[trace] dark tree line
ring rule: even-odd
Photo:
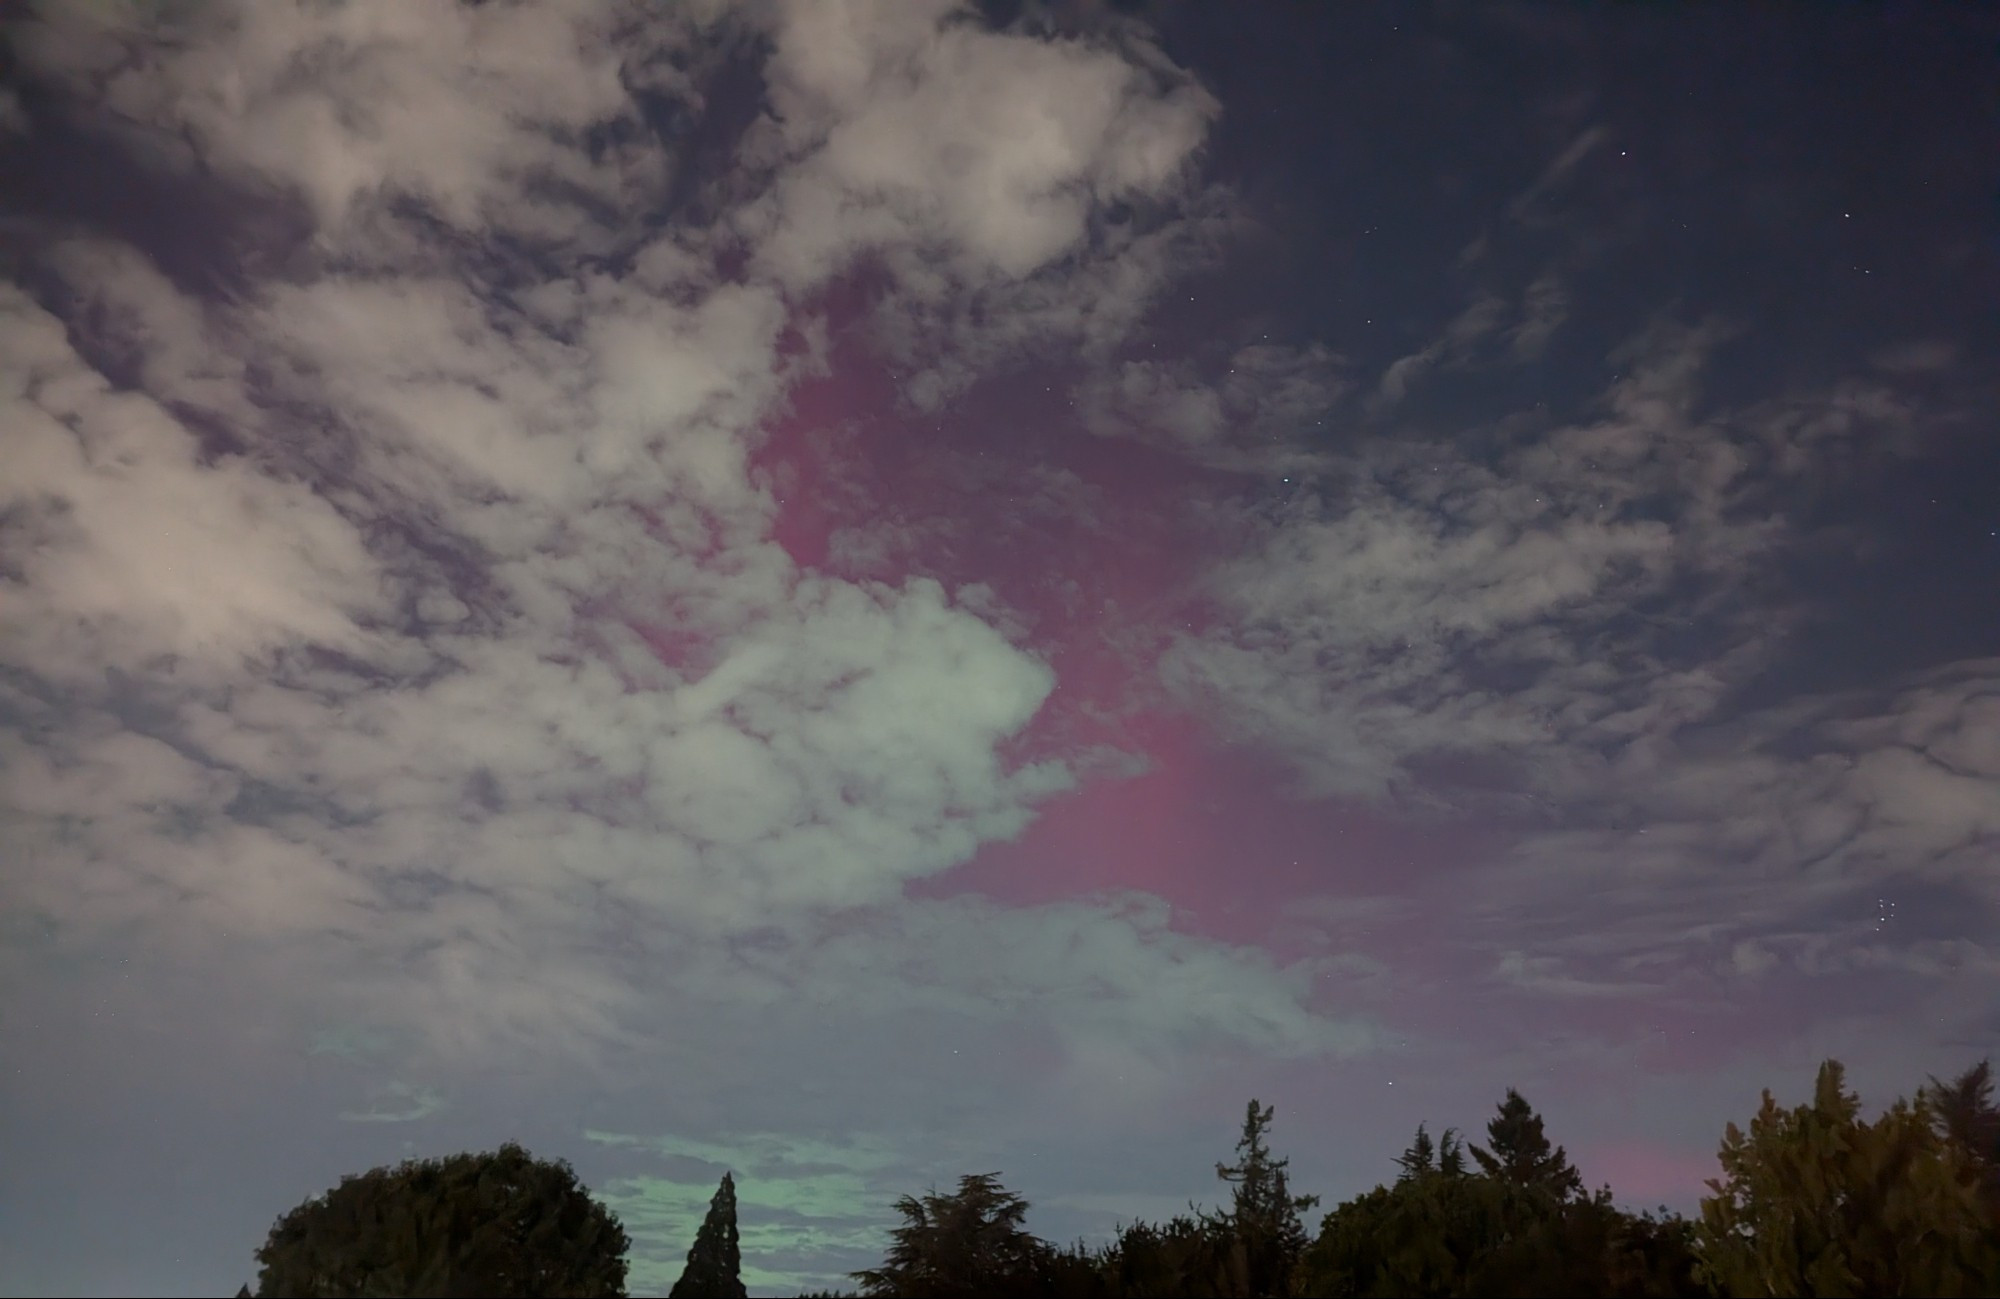
[[[1233,1163],[1215,1166],[1229,1193],[1226,1207],[1125,1225],[1109,1244],[1055,1246],[1027,1230],[1028,1203],[991,1173],[963,1176],[954,1191],[904,1197],[881,1265],[852,1274],[863,1297],[1022,1295],[1066,1299],[1295,1296],[1832,1296],[2000,1294],[2000,1116],[1987,1063],[1924,1087],[1867,1123],[1837,1061],[1822,1066],[1811,1102],[1785,1110],[1768,1093],[1747,1130],[1729,1124],[1698,1217],[1629,1212],[1614,1205],[1609,1187],[1591,1193],[1528,1101],[1510,1088],[1486,1127],[1486,1143],[1468,1146],[1456,1130],[1417,1129],[1391,1181],[1332,1208],[1310,1232],[1303,1216],[1318,1200],[1291,1192],[1288,1162],[1270,1149],[1273,1108],[1250,1101]],[[351,1178],[279,1219],[258,1255],[260,1296],[624,1296],[628,1240],[617,1218],[592,1199],[566,1163],[537,1161],[512,1144],[495,1153],[410,1162]],[[725,1173],[670,1296],[743,1296],[734,1177]]]

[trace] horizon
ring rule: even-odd
[[[301,5],[223,0],[186,9],[35,4],[8,11],[0,99],[0,849],[1,1111],[0,1274],[11,1294],[200,1293],[241,1283],[272,1220],[348,1173],[512,1142],[572,1165],[631,1232],[634,1294],[672,1282],[721,1171],[734,1168],[750,1293],[798,1293],[875,1262],[898,1196],[997,1168],[1047,1240],[1088,1239],[1204,1201],[1250,1095],[1276,1106],[1273,1146],[1324,1209],[1389,1179],[1418,1122],[1476,1135],[1508,1086],[1529,1098],[1585,1179],[1633,1207],[1693,1208],[1727,1122],[1808,1098],[1819,1061],[1840,1058],[1869,1112],[2000,1051],[2000,500],[1994,59],[2000,11],[1941,7],[1228,6],[1148,2]]]

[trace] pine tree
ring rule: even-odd
[[[1523,1188],[1538,1188],[1564,1201],[1582,1195],[1581,1179],[1561,1146],[1552,1146],[1544,1132],[1543,1120],[1517,1090],[1509,1088],[1495,1118],[1488,1125],[1489,1148],[1472,1147],[1472,1154],[1486,1176]]]
[[[688,1253],[684,1271],[670,1291],[669,1299],[743,1299],[747,1292],[740,1278],[740,1257],[736,1199],[732,1175],[726,1171]]]
[[[1437,1168],[1436,1146],[1424,1123],[1420,1123],[1412,1142],[1398,1158],[1397,1162],[1402,1170],[1397,1179],[1399,1183],[1416,1179],[1435,1173]]]
[[[1248,1104],[1243,1129],[1236,1148],[1239,1161],[1234,1165],[1217,1164],[1217,1176],[1233,1186],[1231,1209],[1222,1219],[1243,1255],[1243,1282],[1250,1295],[1285,1295],[1290,1272],[1309,1240],[1298,1214],[1318,1204],[1316,1196],[1292,1196],[1289,1190],[1288,1159],[1273,1159],[1265,1139],[1274,1114],[1274,1107],[1261,1105],[1253,1098]]]
[[[1447,1127],[1440,1140],[1434,1141],[1428,1133],[1425,1125],[1420,1123],[1412,1143],[1396,1160],[1402,1170],[1398,1177],[1398,1184],[1430,1175],[1456,1177],[1464,1174],[1464,1147],[1456,1129]]]

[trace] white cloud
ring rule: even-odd
[[[1286,753],[1311,789],[1374,798],[1460,787],[1459,793],[1530,788],[1548,795],[1591,788],[1606,763],[1641,764],[1660,739],[1705,716],[1773,652],[1788,623],[1782,608],[1747,617],[1745,593],[1758,558],[1786,542],[1785,519],[1771,501],[1787,482],[1841,458],[1855,442],[1906,427],[1906,407],[1878,391],[1847,388],[1736,412],[1703,410],[1700,377],[1706,357],[1727,337],[1727,330],[1653,328],[1613,354],[1616,374],[1595,418],[1536,431],[1532,440],[1492,429],[1455,439],[1372,444],[1319,465],[1318,491],[1241,520],[1254,545],[1213,565],[1205,586],[1221,615],[1212,630],[1182,637],[1161,663],[1167,685],[1240,738]],[[1672,595],[1683,649],[1667,655],[1654,606]],[[1459,762],[1460,770],[1425,767],[1440,757]]]
[[[4,402],[9,471],[0,487],[0,508],[17,568],[3,577],[8,634],[0,655],[55,678],[78,678],[111,669],[173,671],[181,659],[190,672],[236,667],[301,640],[358,653],[382,652],[385,642],[356,621],[385,609],[384,579],[353,526],[302,483],[270,476],[236,455],[206,463],[195,435],[148,394],[116,388],[72,350],[62,324],[14,288],[0,285],[0,402]]]
[[[1125,336],[1171,275],[1200,256],[1229,218],[1216,194],[1175,207],[1189,192],[1191,165],[1219,105],[1134,29],[1093,39],[1036,40],[985,29],[965,5],[955,3],[820,5],[803,0],[774,9],[774,54],[766,70],[772,113],[749,134],[742,156],[772,176],[767,189],[732,219],[760,271],[798,295],[824,286],[857,261],[885,272],[894,289],[872,312],[877,339],[905,371],[904,394],[921,409],[934,410],[996,363],[1078,344],[1099,354]]]
[[[773,111],[761,145],[789,163],[767,199],[748,213],[764,265],[795,289],[819,284],[862,251],[893,250],[940,258],[960,289],[1030,276],[1083,245],[1092,207],[1162,191],[1180,177],[1216,110],[1215,102],[1171,66],[1073,40],[1037,41],[984,30],[963,5],[879,3],[827,6],[801,0],[783,6],[767,73]]]
[[[648,69],[683,36],[684,24],[666,16],[647,22],[621,21],[611,7],[566,1],[544,5],[454,5],[427,12],[385,2],[330,6],[227,3],[161,15],[142,9],[52,6],[26,34],[27,55],[43,73],[66,76],[77,95],[98,100],[103,117],[149,132],[165,157],[187,148],[205,167],[299,195],[313,212],[319,236],[352,252],[386,231],[382,209],[396,199],[416,199],[433,217],[458,230],[568,243],[586,230],[585,203],[623,204],[659,185],[659,155],[638,145],[581,148],[594,128],[605,141],[622,137],[604,128],[638,119],[624,80],[629,69]]]
[[[223,301],[194,302],[129,248],[70,244],[56,262],[79,314],[62,321],[12,288],[4,299],[8,550],[5,654],[51,725],[11,736],[0,793],[36,863],[0,887],[79,950],[138,925],[148,950],[254,964],[271,992],[326,1020],[388,1022],[409,1054],[464,1063],[515,1050],[601,1061],[659,1026],[659,988],[702,1015],[782,989],[850,1007],[938,1004],[1142,1044],[1220,1034],[1289,1053],[1352,1049],[1363,1039],[1305,1004],[1306,974],[1167,930],[1159,910],[1109,903],[1030,910],[901,901],[902,887],[1019,832],[1070,771],[1001,757],[1053,688],[1050,669],[993,627],[991,599],[920,580],[857,583],[801,572],[769,536],[778,507],[750,458],[793,381],[823,364],[823,330],[797,298],[871,257],[896,270],[880,326],[980,299],[974,327],[934,342],[934,386],[1034,335],[1114,342],[1195,234],[1169,209],[1216,105],[1148,46],[997,35],[948,7],[793,5],[749,15],[770,24],[772,114],[745,143],[761,167],[714,228],[633,234],[672,158],[646,128],[631,91],[696,92],[657,57],[732,14],[556,5],[428,9],[365,5],[59,12],[35,32],[29,56],[139,152],[303,201],[314,247]],[[1099,229],[1101,209],[1122,201],[1155,205],[1151,225]],[[468,251],[508,241],[528,250],[502,274]],[[879,938],[845,937],[829,916],[865,913]],[[727,276],[718,259],[749,238],[748,274]]]

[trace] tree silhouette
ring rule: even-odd
[[[1731,1122],[1719,1151],[1724,1177],[1710,1180],[1696,1233],[1703,1273],[1727,1293],[1737,1295],[1988,1295],[2000,1290],[2000,1248],[1965,1156],[1938,1136],[1928,1102],[1922,1095],[1914,1106],[1900,1100],[1871,1125],[1859,1119],[1859,1100],[1845,1088],[1841,1064],[1830,1059],[1820,1068],[1812,1103],[1781,1111],[1767,1090],[1747,1134]]]
[[[1440,1140],[1434,1142],[1428,1133],[1425,1124],[1420,1123],[1411,1144],[1397,1159],[1401,1171],[1398,1182],[1433,1175],[1456,1177],[1465,1174],[1464,1147],[1456,1129],[1447,1127]]]
[[[735,1192],[732,1175],[725,1172],[688,1254],[682,1275],[669,1292],[669,1299],[743,1299],[747,1292],[740,1278],[740,1255]]]
[[[592,1199],[566,1162],[537,1160],[512,1142],[495,1152],[404,1163],[345,1178],[328,1193],[303,1203],[279,1219],[257,1253],[259,1296],[487,1295],[492,1296],[623,1296],[629,1240],[616,1216]]]
[[[853,1273],[865,1296],[921,1296],[952,1297],[1032,1292],[1046,1289],[1051,1248],[1022,1228],[1028,1202],[1001,1187],[997,1173],[963,1176],[954,1194],[930,1191],[921,1200],[905,1195],[895,1205],[905,1222],[892,1232],[892,1243],[882,1267]]]
[[[1109,1295],[1121,1299],[1126,1296],[1154,1299],[1190,1299],[1227,1293],[1233,1264],[1231,1239],[1219,1224],[1196,1214],[1181,1214],[1159,1225],[1136,1221],[1125,1226],[1114,1243],[1101,1253],[1098,1266]]]
[[[1318,1203],[1318,1196],[1293,1196],[1289,1190],[1289,1160],[1272,1157],[1266,1138],[1275,1109],[1252,1099],[1248,1104],[1234,1165],[1216,1164],[1217,1176],[1232,1186],[1231,1208],[1219,1219],[1240,1258],[1234,1269],[1242,1292],[1252,1296],[1285,1295],[1291,1270],[1309,1240],[1298,1215]]]
[[[1608,1193],[1560,1200],[1542,1190],[1483,1175],[1444,1175],[1435,1166],[1346,1202],[1327,1215],[1320,1234],[1301,1259],[1294,1293],[1333,1296],[1515,1296],[1691,1299],[1707,1292],[1695,1276],[1695,1260],[1686,1226],[1677,1219],[1627,1215],[1613,1206]]]
[[[1919,1095],[1927,1106],[1937,1135],[1958,1150],[1967,1159],[1996,1225],[2000,1227],[2000,1106],[1996,1106],[1990,1061],[1983,1060],[1946,1084],[1933,1077]]]
[[[1559,1199],[1570,1199],[1582,1195],[1581,1179],[1561,1146],[1552,1146],[1545,1133],[1543,1120],[1517,1090],[1510,1087],[1487,1128],[1489,1144],[1485,1149],[1474,1146],[1471,1152],[1484,1175],[1517,1187],[1541,1189]]]

